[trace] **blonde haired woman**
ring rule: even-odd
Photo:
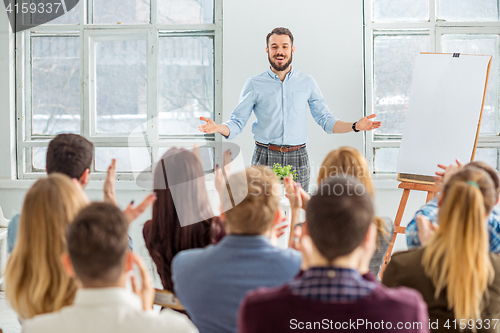
[[[317,180],[318,186],[330,178],[335,177],[352,177],[358,180],[364,186],[364,190],[374,199],[374,188],[372,180],[370,176],[370,170],[366,158],[355,148],[345,146],[329,152],[321,165]],[[392,235],[394,226],[391,220],[375,217],[374,224],[376,225],[378,233],[377,249],[373,257],[367,264],[370,271],[377,277],[385,254],[389,245],[390,239],[390,235]],[[307,206],[309,195],[300,189],[304,208]],[[287,195],[290,197],[294,195],[290,191],[290,187],[287,187]],[[291,201],[292,213],[294,209],[294,205]],[[287,178],[286,182],[287,184],[291,181]],[[295,212],[294,217],[299,216]],[[368,267],[363,267],[364,271]]]
[[[500,313],[500,256],[489,252],[489,246],[487,226],[487,217],[498,199],[493,181],[485,171],[471,166],[466,166],[451,177],[446,183],[440,198],[438,215],[439,227],[426,246],[415,250],[395,254],[384,273],[383,283],[388,286],[408,286],[421,292],[428,306],[430,323],[438,323],[432,328],[432,332],[458,331],[462,329],[481,332],[492,331],[497,332]]]
[[[70,178],[64,175],[55,173],[38,180],[31,188],[26,195],[20,217],[20,222],[17,242],[7,264],[5,275],[6,296],[10,303],[21,319],[28,319],[36,315],[56,311],[67,305],[72,304],[77,289],[74,280],[65,274],[60,259],[61,255],[66,249],[65,231],[67,226],[87,203],[86,199]]]

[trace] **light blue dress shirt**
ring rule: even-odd
[[[286,76],[283,83],[272,70],[268,69],[267,71],[252,77],[247,80],[242,91],[239,104],[232,113],[230,119],[224,123],[230,130],[229,139],[233,138],[242,131],[248,120],[253,109],[257,118],[251,127],[254,135],[254,140],[265,144],[286,145],[299,145],[308,142],[307,127],[307,110],[308,106],[315,121],[328,133],[333,133],[333,127],[338,120],[329,110],[316,82],[311,76],[292,69]]]
[[[276,287],[284,284],[295,277],[299,273],[302,259],[300,252],[291,249],[283,250],[277,248],[272,245],[268,237],[262,236],[227,235],[218,243],[207,247],[182,251],[175,256],[172,262],[172,277],[175,293],[188,314],[201,333],[237,333],[237,317],[239,306],[247,293],[260,287]]]

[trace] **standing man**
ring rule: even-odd
[[[228,121],[222,124],[217,124],[211,119],[200,117],[206,124],[198,126],[200,132],[211,133],[219,133],[229,139],[233,138],[242,131],[253,110],[257,118],[252,127],[256,146],[252,160],[252,165],[264,164],[272,167],[275,163],[279,163],[283,166],[290,165],[298,172],[298,181],[304,189],[309,190],[310,172],[309,160],[306,148],[307,136],[307,104],[315,121],[328,133],[340,133],[366,131],[381,127],[381,121],[370,121],[375,115],[364,117],[353,123],[340,121],[330,112],[316,82],[311,76],[292,69],[292,57],[295,50],[292,33],[286,28],[281,27],[273,29],[266,37],[268,59],[271,66],[267,71],[248,79],[242,91],[239,103]]]

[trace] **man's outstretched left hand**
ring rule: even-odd
[[[373,121],[369,120],[377,116],[374,114],[361,118],[356,125],[356,129],[360,131],[368,131],[379,128],[381,125],[381,121]]]

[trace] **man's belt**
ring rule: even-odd
[[[290,146],[284,147],[286,146],[281,146],[270,144],[264,144],[256,141],[256,145],[262,147],[266,148],[273,151],[278,151],[282,153],[284,153],[296,151],[306,147],[306,144],[298,145],[294,146]]]

